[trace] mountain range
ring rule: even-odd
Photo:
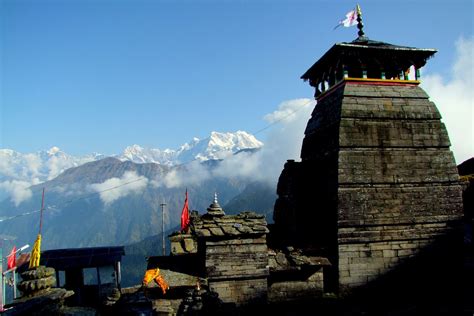
[[[201,162],[209,160],[223,159],[242,150],[262,148],[263,143],[250,134],[244,131],[230,133],[211,132],[210,136],[204,139],[194,138],[189,142],[184,144],[177,149],[170,149],[144,148],[138,145],[127,146],[122,153],[110,156],[123,161],[131,161],[137,163],[153,163],[170,166],[174,166],[196,160]],[[53,179],[69,168],[76,167],[88,162],[100,160],[108,156],[98,153],[94,153],[80,157],[67,154],[57,147],[53,147],[48,150],[23,154],[10,149],[0,149],[0,183],[7,181],[20,181],[24,184],[32,185]],[[2,187],[0,184],[0,192]]]
[[[165,230],[179,224],[185,189],[189,192],[191,208],[204,212],[212,200],[214,192],[218,192],[220,202],[223,206],[232,201],[234,207],[252,208],[241,195],[253,194],[252,201],[259,188],[274,195],[272,185],[256,182],[251,179],[228,176],[224,172],[214,173],[226,158],[241,156],[243,160],[264,145],[249,133],[239,131],[235,133],[211,133],[210,137],[202,140],[195,139],[176,150],[161,150],[146,149],[136,146],[128,147],[123,154],[111,157],[95,154],[79,158],[68,155],[56,148],[35,154],[20,154],[11,150],[1,150],[2,162],[0,184],[24,181],[33,183],[22,189],[27,193],[21,201],[6,196],[0,203],[0,225],[1,237],[15,240],[19,243],[31,243],[37,230],[39,215],[18,216],[30,211],[39,210],[42,188],[46,188],[43,240],[44,249],[129,244],[161,232],[161,213],[160,204],[166,203],[165,216]],[[267,205],[256,211],[269,214],[273,206],[272,197],[267,200]],[[53,172],[58,172],[58,176],[53,176]],[[14,220],[5,220],[17,216]]]

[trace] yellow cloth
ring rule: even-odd
[[[41,238],[41,234],[38,234],[32,250],[30,259],[29,266],[30,269],[35,267],[39,266],[40,262],[40,258]]]
[[[161,277],[159,268],[155,268],[157,269],[151,269],[147,270],[144,276],[143,280],[142,285],[145,286],[153,280],[154,280],[159,287],[162,291],[163,294],[166,294],[166,292],[169,288],[169,286],[162,276]]]

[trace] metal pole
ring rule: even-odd
[[[16,270],[12,271],[13,275],[13,298],[16,299],[17,297],[16,279],[16,271],[14,271]]]
[[[43,221],[43,216],[44,204],[45,188],[43,188],[42,194],[42,198],[40,214],[40,219],[39,234],[41,234]]]
[[[117,274],[117,278],[118,288],[121,293],[121,265],[120,261],[117,261],[116,266]]]
[[[4,286],[3,267],[3,243],[4,242],[0,241],[0,276],[1,280],[0,295],[0,312],[3,312],[4,310],[4,302],[5,304],[4,295]]]
[[[165,256],[166,252],[165,235],[165,226],[164,221],[165,215],[164,217],[165,208],[166,204],[164,202],[161,204],[160,205],[162,209],[162,255]]]

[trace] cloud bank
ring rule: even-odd
[[[451,149],[454,153],[457,165],[474,156],[474,85],[473,75],[474,65],[474,38],[467,39],[461,38],[455,43],[455,60],[451,70],[451,78],[447,79],[437,74],[428,75],[422,78],[422,85],[429,95],[431,100],[436,104],[442,116],[442,120],[445,124],[452,144]]]
[[[147,186],[149,181],[146,177],[142,176],[138,176],[136,172],[129,171],[124,173],[122,177],[118,178],[114,177],[107,180],[101,183],[97,183],[89,185],[89,187],[92,191],[100,193],[100,197],[103,202],[106,206],[110,205],[113,202],[125,196],[143,191]]]
[[[54,147],[49,150],[36,153],[22,154],[9,149],[0,149],[0,198],[9,197],[11,201],[17,205],[27,200],[32,196],[28,187],[56,178],[61,173],[67,169],[94,160],[93,156],[88,156],[81,158],[76,158],[63,153],[58,147]]]
[[[31,198],[32,192],[30,189],[31,183],[24,181],[14,180],[9,181],[4,181],[0,183],[0,189],[4,191],[9,195],[12,202],[17,206],[23,202]]]

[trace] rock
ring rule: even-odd
[[[14,316],[23,315],[62,315],[62,310],[65,299],[73,295],[74,291],[70,291],[60,288],[54,288],[37,292],[36,296],[32,297],[23,297],[15,300],[12,305],[12,308],[2,314],[2,315],[16,315]]]
[[[195,247],[195,243],[193,239],[189,238],[186,238],[183,240],[184,244],[184,250],[188,252],[194,252],[196,250]]]
[[[47,277],[52,276],[55,274],[55,270],[53,268],[42,266],[38,266],[38,267],[28,270],[22,273],[21,274],[22,279],[25,280],[31,280],[43,278]]]
[[[55,285],[56,281],[55,277],[51,276],[46,277],[33,280],[28,280],[22,281],[18,283],[17,288],[23,293],[28,296],[29,295],[33,295],[36,291],[43,290],[50,288]]]
[[[209,228],[210,231],[213,236],[224,236],[224,232],[218,227],[214,227],[216,228]]]

